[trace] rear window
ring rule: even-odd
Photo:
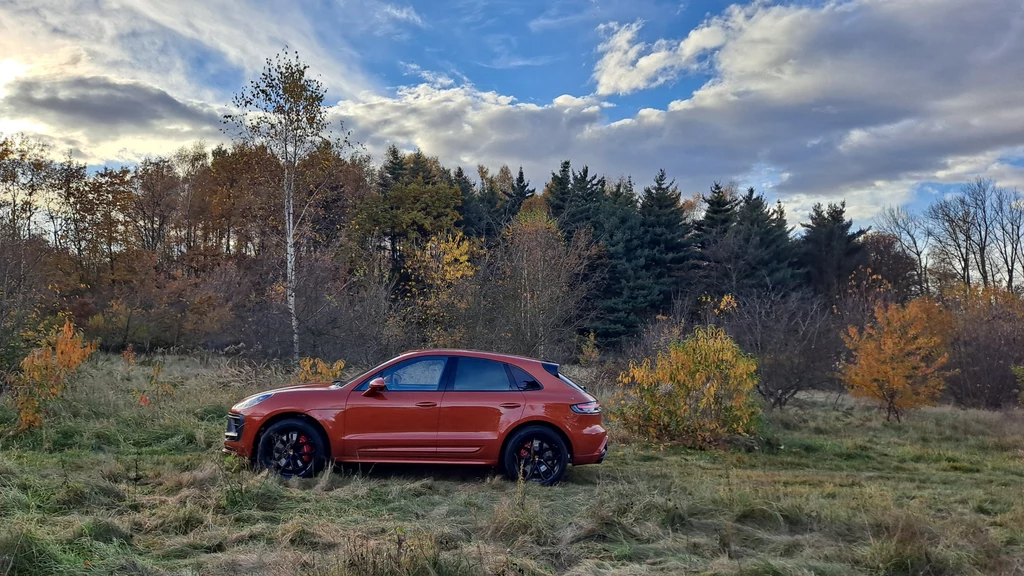
[[[577,384],[560,372],[558,378],[571,387],[580,392],[587,393],[585,388]]]

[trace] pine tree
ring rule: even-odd
[[[602,256],[596,276],[602,278],[591,299],[596,311],[591,328],[604,346],[619,346],[623,340],[638,333],[648,313],[660,300],[661,293],[653,278],[655,270],[647,258],[647,238],[632,181],[627,179],[618,183],[600,198],[594,226],[596,239],[603,246]]]
[[[703,249],[724,236],[734,223],[736,218],[736,210],[740,200],[733,195],[730,189],[722,186],[718,181],[712,185],[710,196],[705,196],[706,210],[698,225],[700,247]]]
[[[795,287],[799,280],[796,259],[796,246],[791,238],[783,206],[779,203],[771,209],[762,195],[756,193],[753,188],[749,188],[736,211],[735,240],[736,253],[732,263],[738,270],[739,281],[730,292],[741,293],[772,291],[787,291]]]
[[[519,212],[524,202],[535,195],[535,189],[529,187],[529,181],[525,179],[523,168],[520,166],[517,176],[512,185],[511,189],[505,196],[505,200],[503,208],[505,223],[511,221]]]
[[[552,173],[551,178],[544,191],[544,195],[547,204],[550,209],[551,217],[556,220],[560,218],[569,206],[571,201],[572,183],[572,177],[571,164],[569,160],[562,161],[559,173]]]
[[[595,221],[599,216],[600,206],[606,183],[604,178],[589,174],[589,168],[585,165],[581,170],[573,172],[569,193],[569,200],[561,215],[557,218],[560,230],[569,238],[582,228],[595,228]]]
[[[860,240],[867,230],[863,229],[851,233],[853,222],[845,217],[845,201],[838,204],[829,204],[826,210],[819,202],[812,209],[809,222],[800,224],[805,228],[805,232],[799,243],[799,260],[804,269],[808,285],[817,293],[830,298],[838,297],[848,283],[851,275],[865,260],[865,252]]]
[[[652,274],[651,281],[658,295],[655,305],[664,310],[670,306],[673,294],[693,257],[692,241],[691,237],[692,227],[687,220],[682,206],[680,193],[673,181],[669,182],[664,168],[656,175],[653,187],[645,187],[639,211],[641,226],[645,233],[644,244],[645,259]]]
[[[482,236],[483,224],[483,217],[482,210],[477,200],[476,187],[461,166],[456,168],[453,175],[453,185],[460,190],[461,202],[459,210],[460,225],[466,235],[471,236]]]
[[[381,193],[386,195],[389,190],[395,185],[403,181],[406,172],[405,157],[403,153],[393,144],[387,148],[385,155],[385,160],[380,172],[380,187]]]

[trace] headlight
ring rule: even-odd
[[[258,404],[270,398],[273,394],[271,392],[248,397],[231,408],[236,411],[249,408]]]

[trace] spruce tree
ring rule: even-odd
[[[521,209],[524,202],[535,195],[535,189],[529,187],[529,181],[525,179],[523,168],[520,166],[517,176],[510,191],[506,194],[503,207],[504,217],[504,222],[509,222],[518,214]]]
[[[742,198],[736,213],[733,258],[727,264],[736,268],[734,275],[738,282],[729,289],[735,293],[746,293],[772,291],[789,291],[799,283],[796,248],[790,236],[790,230],[786,221],[784,209],[780,202],[774,207],[769,207],[763,196],[750,187]]]
[[[673,294],[688,269],[693,257],[692,240],[692,227],[688,221],[682,206],[680,193],[673,181],[669,182],[664,168],[656,175],[653,186],[645,187],[639,210],[641,225],[644,232],[644,246],[645,260],[651,273],[651,281],[657,295],[653,305],[663,311],[671,306]]]
[[[706,210],[698,225],[700,247],[704,249],[725,235],[734,223],[736,218],[736,210],[740,200],[734,196],[728,188],[722,186],[718,181],[712,185],[710,195],[704,197],[706,205]]]
[[[558,173],[552,173],[551,178],[544,191],[544,196],[551,213],[552,218],[559,219],[571,203],[572,181],[571,163],[568,159],[561,163],[560,169]]]
[[[662,297],[653,277],[655,270],[648,260],[647,239],[632,182],[628,179],[618,183],[601,196],[594,223],[595,237],[603,249],[595,276],[600,279],[591,299],[596,312],[590,327],[604,346],[616,347],[622,344],[623,340],[638,333],[648,313]]]
[[[464,233],[471,236],[480,236],[484,227],[484,218],[477,198],[475,185],[460,165],[454,172],[453,179],[453,185],[460,190],[461,202],[459,209],[460,224]]]
[[[845,217],[845,201],[838,204],[830,203],[826,209],[819,203],[812,208],[809,222],[800,224],[806,229],[799,243],[800,264],[804,267],[807,284],[816,292],[832,300],[839,297],[848,283],[851,275],[858,267],[865,263],[866,255],[860,239],[868,232],[864,228],[851,233],[853,222]]]
[[[557,219],[559,227],[566,236],[570,237],[579,230],[585,228],[595,229],[595,221],[599,216],[600,206],[606,185],[605,178],[589,174],[589,168],[585,165],[580,171],[573,171],[568,200],[561,214]]]

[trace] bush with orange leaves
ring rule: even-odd
[[[873,321],[862,329],[851,325],[842,337],[852,355],[852,360],[842,365],[839,375],[853,396],[872,400],[885,410],[887,421],[895,417],[899,423],[907,411],[934,404],[944,388],[944,380],[948,373],[942,370],[948,360],[947,350],[951,331],[951,315],[929,298],[918,298],[904,305],[878,303],[875,308]]]
[[[42,424],[42,416],[47,404],[63,395],[69,380],[98,347],[98,342],[86,342],[81,332],[77,331],[71,319],[66,319],[63,327],[45,339],[40,346],[32,350],[20,363],[21,371],[11,378],[14,400],[19,416],[19,429],[25,430]]]
[[[743,353],[739,347],[722,329],[713,326],[698,327],[684,341],[672,343],[668,349],[640,362],[631,362],[627,371],[619,375],[620,392],[614,403],[616,409],[613,416],[634,432],[652,439],[679,441],[691,447],[704,448],[716,444],[729,435],[748,434],[754,430],[760,406],[755,394],[757,365],[754,358]]]
[[[339,360],[332,364],[330,364],[318,358],[306,357],[300,360],[299,365],[299,371],[295,378],[297,382],[303,383],[314,382],[333,382],[340,378],[346,365],[343,360]]]

